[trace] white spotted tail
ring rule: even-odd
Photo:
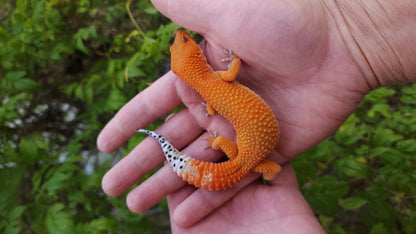
[[[141,132],[151,136],[157,140],[160,144],[161,146],[167,161],[173,169],[180,177],[180,171],[183,170],[189,170],[186,166],[189,161],[190,157],[183,154],[178,150],[169,142],[161,135],[155,132],[149,130],[143,129],[138,129],[137,132]]]
[[[230,187],[242,178],[246,173],[242,172],[240,167],[235,160],[232,160],[220,163],[216,163],[201,161],[193,158],[182,153],[178,150],[161,135],[152,131],[144,129],[138,129],[137,132],[141,132],[153,137],[159,142],[167,161],[177,174],[190,184],[192,184],[196,187],[200,187],[204,189],[213,190],[222,190]]]

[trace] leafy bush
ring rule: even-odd
[[[179,27],[163,18],[148,1],[140,1],[132,5],[117,1],[57,0],[0,0],[0,115],[0,233],[132,233],[169,232],[165,200],[150,213],[134,214],[127,209],[124,197],[111,198],[102,193],[100,183],[102,176],[114,161],[118,160],[137,144],[144,136],[133,137],[123,148],[113,154],[114,158],[99,153],[96,149],[95,141],[99,132],[115,112],[150,82],[168,70],[168,49],[173,31]],[[301,189],[324,227],[331,233],[395,233],[402,232],[415,233],[416,187],[415,161],[416,141],[414,134],[416,129],[416,85],[400,87],[381,88],[368,95],[360,107],[333,136],[313,149],[293,159]]]
[[[412,85],[385,87],[374,90],[363,100],[360,106],[347,120],[333,136],[314,148],[292,160],[302,192],[316,213],[321,223],[329,233],[416,233],[416,154],[416,84]]]
[[[156,228],[168,228],[168,224],[147,216],[131,213],[126,207],[124,197],[110,198],[101,191],[100,181],[112,160],[96,150],[95,139],[105,123],[111,118],[120,107],[146,86],[146,82],[153,80],[168,69],[168,49],[173,31],[179,27],[163,18],[148,1],[141,1],[134,6],[117,1],[21,0],[14,1],[0,0],[0,98],[2,102],[0,113],[0,232],[9,233],[27,232],[44,233],[67,233],[150,232]],[[113,154],[118,160],[125,152],[125,148]],[[154,213],[166,215],[166,211],[156,207]]]

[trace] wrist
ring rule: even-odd
[[[332,1],[324,1],[326,6],[334,20],[336,25],[336,29],[340,33],[345,44],[354,60],[365,78],[372,88],[399,83],[416,81],[416,50],[413,45],[416,45],[416,4],[412,4],[412,0],[399,0],[395,1],[387,0],[376,1],[364,0],[359,1],[339,0]]]

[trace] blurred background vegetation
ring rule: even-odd
[[[144,214],[134,214],[127,209],[124,196],[114,198],[106,196],[101,189],[101,179],[106,171],[138,143],[145,136],[135,136],[119,150],[109,155],[99,153],[95,144],[97,135],[107,121],[129,100],[150,82],[169,70],[169,46],[174,32],[179,27],[160,15],[148,0],[129,2],[93,0],[0,0],[0,233],[169,233],[169,222],[165,200]],[[377,89],[368,95],[357,110],[334,135],[313,149],[293,159],[301,189],[322,224],[329,233],[416,233],[416,117],[416,84]]]

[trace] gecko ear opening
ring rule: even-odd
[[[189,39],[188,38],[184,36],[183,39],[184,42],[186,43]]]

